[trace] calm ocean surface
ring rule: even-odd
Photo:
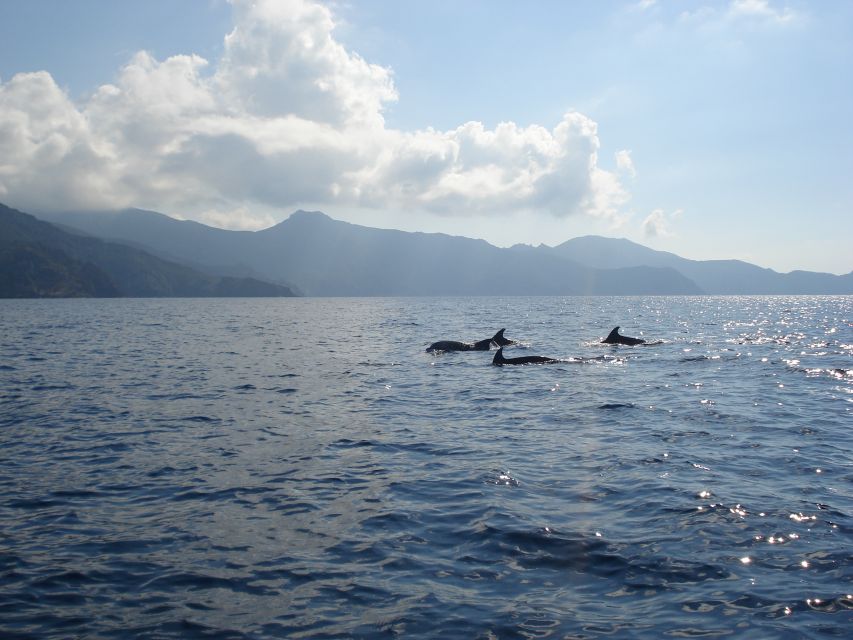
[[[851,637],[853,623],[853,297],[550,298],[102,300],[0,300],[0,634],[1,638],[602,638],[716,637],[779,638]],[[432,340],[482,340],[501,328],[524,344],[505,349],[506,356],[545,355],[573,360],[553,365],[493,368],[491,351],[427,355]],[[632,348],[597,344],[616,325],[659,344]]]

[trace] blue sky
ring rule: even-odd
[[[140,2],[30,0],[0,3],[0,158],[0,201],[30,211],[137,206],[230,228],[263,228],[299,208],[320,209],[337,218],[368,225],[476,236],[505,247],[516,242],[553,244],[587,233],[624,237],[690,258],[740,258],[784,272],[796,268],[844,273],[853,269],[853,126],[853,2],[776,0],[576,2],[389,2],[370,0],[316,4],[300,0]]]

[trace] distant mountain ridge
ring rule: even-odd
[[[289,296],[294,293],[285,287],[250,278],[218,277],[202,273],[183,265],[158,258],[140,249],[68,231],[24,213],[0,204],[0,297],[167,297]]]
[[[371,228],[335,220],[322,213],[299,211],[275,226],[259,231],[228,231],[193,222],[177,220],[159,213],[132,209],[105,213],[58,213],[46,217],[55,222],[105,239],[130,243],[158,256],[212,272],[248,275],[279,283],[291,284],[307,295],[332,296],[469,295],[673,295],[706,294],[853,294],[853,273],[842,276],[801,271],[784,274],[736,260],[694,261],[624,240],[589,236],[570,240],[556,246],[498,248],[484,241],[436,233],[417,233]]]
[[[853,294],[853,272],[842,276],[831,274],[802,271],[795,271],[785,274],[738,260],[716,260],[700,261],[683,258],[669,252],[654,250],[625,239],[613,239],[596,236],[585,236],[568,240],[552,249],[567,258],[589,266],[601,268],[605,266],[628,268],[641,265],[673,268],[694,282],[707,293],[721,295],[770,294]]]
[[[240,269],[271,281],[293,283],[303,294],[325,296],[493,295],[556,295],[697,294],[702,292],[695,284],[671,268],[643,267],[624,269],[596,269],[583,266],[556,254],[538,253],[533,257],[464,237],[370,228],[339,221],[318,212],[297,211],[281,223],[259,232],[227,231],[192,222],[178,221],[154,212],[127,210],[113,213],[70,213],[51,217],[55,221],[101,237],[133,243],[161,257],[203,267]]]

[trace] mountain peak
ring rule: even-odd
[[[328,224],[335,221],[326,214],[320,211],[308,211],[299,209],[293,212],[285,219],[269,228],[261,230],[260,233],[285,230],[295,225],[300,226],[316,224]]]
[[[286,220],[298,220],[315,219],[332,220],[332,218],[326,214],[320,211],[308,211],[300,209],[293,212]]]

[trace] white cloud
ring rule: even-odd
[[[782,9],[777,9],[773,8],[768,0],[732,0],[728,10],[729,17],[736,18],[750,18],[770,21],[780,23],[785,23],[793,21],[797,15],[792,9],[786,7]]]
[[[225,52],[216,74],[217,86],[247,113],[274,118],[286,113],[302,119],[332,124],[382,125],[381,111],[385,103],[396,100],[397,96],[389,69],[368,63],[356,54],[348,52],[333,36],[334,20],[329,9],[319,4],[302,0],[233,0],[236,26],[225,38]]]
[[[0,193],[12,203],[23,201],[36,206],[70,202],[75,206],[90,207],[106,206],[113,201],[109,194],[115,175],[109,159],[109,150],[92,135],[88,121],[46,72],[17,74],[8,82],[0,85]]]
[[[503,122],[491,130],[473,121],[449,130],[400,131],[386,127],[382,110],[398,98],[390,70],[363,60],[334,39],[334,17],[327,7],[305,0],[232,0],[236,24],[226,37],[223,57],[213,64],[196,55],[179,55],[160,61],[140,51],[119,71],[113,83],[101,86],[88,100],[75,104],[47,72],[17,75],[0,87],[0,194],[7,203],[31,211],[140,206],[238,228],[267,225],[271,209],[290,209],[305,204],[422,210],[445,215],[475,215],[538,211],[564,216],[582,213],[615,219],[628,197],[617,175],[598,166],[599,141],[596,123],[581,113],[569,112],[552,128]],[[629,151],[615,157],[620,174],[634,175]]]
[[[683,209],[678,209],[674,211],[668,216],[663,209],[655,209],[643,220],[642,225],[643,232],[646,237],[670,237],[674,235],[671,229],[671,224],[675,221],[680,218],[683,213]]]
[[[199,222],[216,227],[226,227],[233,230],[253,230],[274,226],[277,221],[269,213],[253,210],[245,205],[226,210],[210,210],[198,212],[195,217]]]
[[[636,171],[631,154],[631,150],[621,150],[616,152],[615,157],[617,169],[621,172],[628,175],[633,178],[636,177]]]

